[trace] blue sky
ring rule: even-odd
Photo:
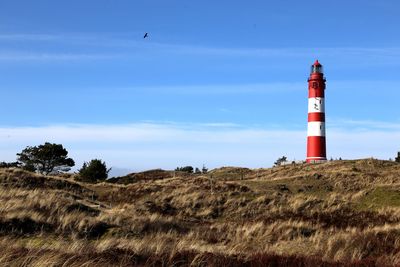
[[[168,169],[187,164],[201,167],[203,163],[210,167],[233,165],[253,167],[269,167],[278,156],[285,155],[292,159],[303,159],[305,155],[307,116],[307,79],[310,66],[317,57],[324,66],[327,82],[326,98],[328,157],[359,158],[365,157],[390,158],[399,150],[400,126],[400,45],[398,1],[190,1],[88,1],[13,0],[0,3],[0,90],[2,100],[0,122],[0,160],[15,161],[15,154],[28,145],[35,145],[48,141],[64,144],[79,166],[85,160],[100,157],[113,167],[137,170],[160,167]],[[149,32],[149,38],[143,39],[144,32]]]

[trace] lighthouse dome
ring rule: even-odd
[[[323,67],[319,62],[317,59],[314,64],[311,67],[311,73],[321,73],[322,75],[323,71]]]

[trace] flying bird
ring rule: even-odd
[[[143,38],[148,38],[148,33],[146,32]]]

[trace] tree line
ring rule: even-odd
[[[16,167],[21,168],[27,171],[39,173],[43,175],[58,174],[70,171],[75,165],[75,161],[72,158],[68,157],[68,151],[64,148],[62,144],[58,144],[46,142],[44,144],[36,146],[28,146],[19,153],[17,153],[17,161],[9,163],[4,162],[0,162],[0,168]],[[93,159],[88,162],[84,162],[82,166],[78,171],[78,175],[76,176],[76,180],[87,182],[97,182],[106,180],[111,169],[107,167],[105,162],[99,159]],[[199,174],[203,173],[207,173],[208,169],[203,165],[202,169],[194,168],[191,166],[178,167],[174,170],[176,171]]]
[[[75,164],[74,160],[68,157],[68,151],[60,144],[46,142],[45,144],[34,146],[28,146],[19,153],[17,153],[17,161],[9,163],[3,162],[0,163],[0,168],[11,167],[18,167],[31,172],[36,172],[44,175],[65,173],[69,171]],[[103,181],[108,178],[108,174],[111,169],[107,168],[106,163],[99,159],[93,159],[88,162],[84,162],[82,166],[78,171],[78,175],[76,176],[76,180],[87,182],[92,182]]]
[[[196,167],[195,169],[191,166],[178,167],[174,170],[176,171],[180,171],[183,172],[199,174],[204,174],[208,172],[208,170],[205,166],[204,164],[201,170],[200,169]]]
[[[29,146],[17,154],[17,161],[9,163],[4,162],[0,162],[0,168],[14,167],[18,167],[28,171],[40,173],[44,175],[63,173],[69,171],[75,164],[74,160],[68,157],[68,151],[64,148],[62,144],[58,144],[46,142],[45,144],[36,146]],[[88,182],[92,182],[103,181],[107,179],[111,168],[108,169],[105,162],[99,159],[93,159],[88,162],[84,162],[82,166],[78,171],[77,180]],[[174,170],[188,173],[203,174],[208,173],[208,169],[203,165],[202,169],[194,168],[191,166],[178,167]],[[274,161],[274,166],[279,166],[288,161],[286,156],[283,156]],[[400,163],[400,153],[399,151],[394,161]]]

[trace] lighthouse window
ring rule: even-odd
[[[323,73],[323,69],[321,65],[312,65],[311,68],[311,73]]]

